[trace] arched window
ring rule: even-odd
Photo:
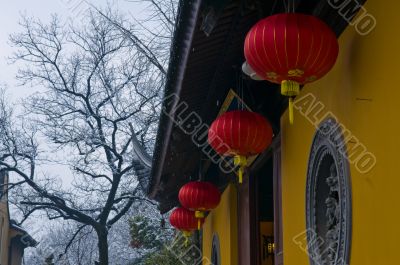
[[[212,249],[211,255],[212,263],[214,265],[221,265],[220,245],[220,244],[219,240],[218,235],[215,234],[213,238]]]

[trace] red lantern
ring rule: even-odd
[[[254,112],[243,110],[233,111],[227,112],[216,119],[212,124],[209,130],[208,137],[208,141],[215,151],[221,155],[228,156],[234,156],[235,165],[239,166],[239,183],[242,183],[242,178],[244,169],[247,165],[247,157],[261,153],[272,143],[273,131],[269,122],[261,115]]]
[[[182,207],[178,207],[180,208],[177,208],[171,213],[170,218],[170,222],[172,226],[179,230],[186,232],[191,232],[197,229],[198,220],[197,219],[194,212],[188,209]],[[202,219],[201,222],[204,223],[204,219]]]
[[[183,232],[184,237],[185,236],[186,240],[185,245],[187,245],[188,239],[191,236],[192,232],[196,230],[198,226],[198,220],[195,216],[195,212],[192,211],[182,207],[181,207],[174,209],[170,216],[170,224],[177,229]],[[204,222],[204,218],[200,220],[200,224],[201,226]]]
[[[216,208],[220,202],[221,196],[220,192],[216,186],[209,182],[204,182],[196,181],[188,183],[181,188],[179,192],[179,200],[182,206],[195,212],[195,216],[198,220],[198,230],[201,226],[201,220],[205,218],[205,212]]]
[[[285,13],[271,16],[261,20],[251,28],[246,37],[244,48],[245,57],[247,62],[258,75],[271,82],[281,84],[281,93],[286,96],[289,96],[289,108],[290,122],[293,123],[293,98],[299,94],[301,84],[312,82],[322,77],[329,72],[334,65],[338,55],[339,47],[335,33],[323,22],[314,16],[295,13]]]

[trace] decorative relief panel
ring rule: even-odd
[[[308,164],[306,204],[307,230],[308,249],[311,265],[345,265],[349,264],[351,239],[351,196],[350,173],[346,153],[346,148],[339,124],[334,119],[328,119],[321,124],[314,137]]]
[[[212,249],[211,257],[212,261],[212,265],[221,265],[221,261],[220,246],[219,238],[217,234],[216,234],[213,236]]]

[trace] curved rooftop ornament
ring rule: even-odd
[[[132,125],[130,124],[129,123],[132,136],[133,151],[132,149],[133,154],[136,159],[134,159],[132,165],[136,173],[138,178],[139,184],[144,192],[147,193],[149,188],[151,171],[152,163],[152,158],[147,152],[143,146],[142,146],[137,138]]]

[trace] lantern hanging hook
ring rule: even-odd
[[[195,211],[195,217],[197,218],[198,222],[198,230],[202,229],[201,228],[202,219],[206,218],[205,217],[205,215],[203,211]]]

